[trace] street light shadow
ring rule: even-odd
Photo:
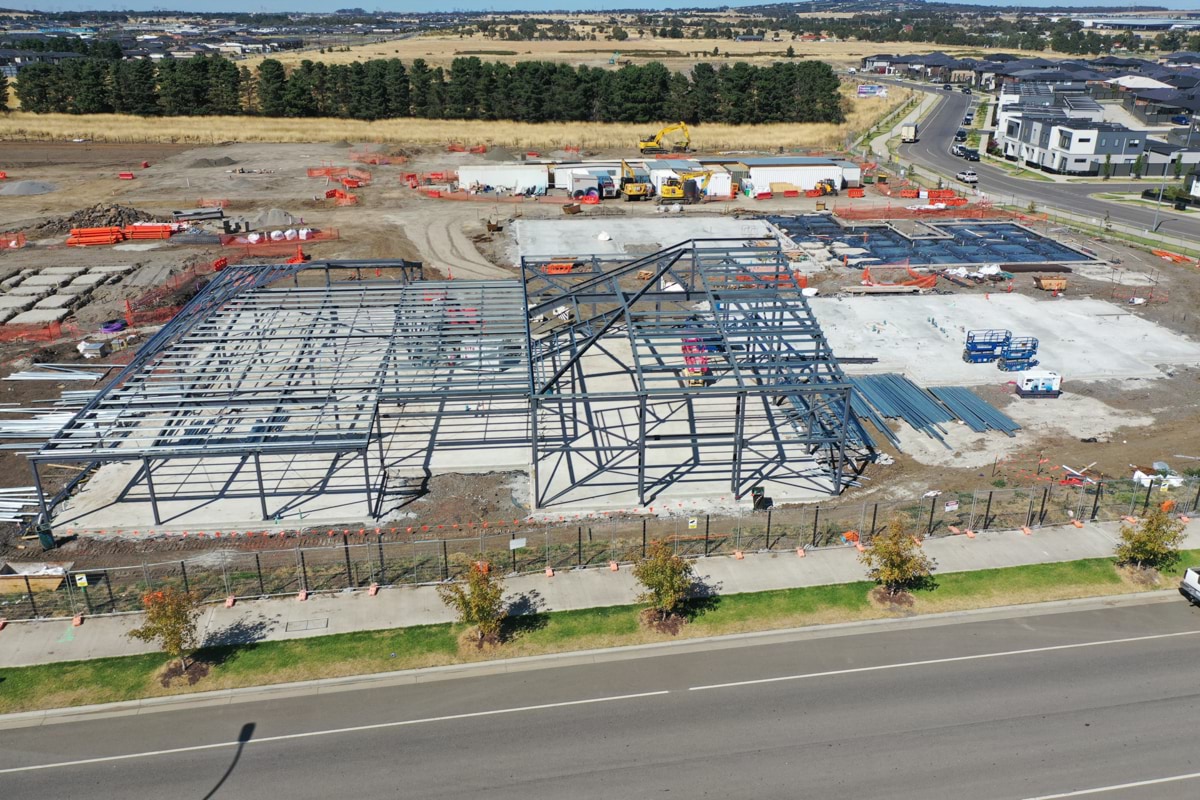
[[[203,800],[210,800],[215,797],[217,793],[236,767],[245,746],[252,738],[257,724],[250,722],[243,725],[237,739],[238,745],[232,760],[225,772],[213,788],[204,796]]]

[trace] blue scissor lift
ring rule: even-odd
[[[1038,340],[1033,337],[1014,337],[1001,350],[997,365],[1000,370],[1008,372],[1015,372],[1024,371],[1038,365],[1039,361],[1035,357],[1037,353],[1039,344]]]
[[[1012,341],[1012,331],[996,329],[986,330],[972,330],[967,332],[965,347],[963,353],[963,361],[970,363],[988,363],[996,360],[1001,354],[1002,349]]]

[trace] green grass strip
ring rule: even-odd
[[[269,641],[206,650],[200,655],[210,672],[191,687],[179,679],[165,688],[158,677],[167,659],[161,653],[0,669],[0,713],[136,699],[146,697],[442,665],[499,658],[648,643],[668,640],[888,617],[894,613],[873,604],[868,597],[873,583],[862,582],[720,596],[696,606],[691,620],[677,636],[645,630],[637,621],[641,607],[633,605],[536,614],[509,620],[509,641],[496,650],[481,650],[460,643],[464,626],[447,624],[330,635],[297,640]],[[916,593],[914,605],[906,613],[925,613],[1134,592],[1142,588],[1123,580],[1109,557],[1086,560],[934,575],[933,587]],[[1179,565],[1162,573],[1167,582],[1177,580],[1186,566],[1200,562],[1200,550],[1185,551]]]

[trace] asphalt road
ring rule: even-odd
[[[1107,214],[1113,222],[1127,224],[1147,231],[1155,225],[1155,210],[1096,198],[1091,195],[1108,192],[1133,192],[1160,186],[1161,179],[1148,178],[1140,181],[1110,181],[1102,183],[1057,183],[1013,177],[985,161],[969,163],[949,153],[955,132],[959,129],[968,108],[976,108],[981,100],[979,94],[965,95],[958,91],[945,91],[939,88],[927,89],[904,83],[899,85],[925,90],[940,96],[942,100],[920,125],[919,142],[899,146],[898,152],[902,157],[951,178],[962,169],[974,169],[979,176],[978,190],[998,202],[1026,205],[1030,201],[1074,213],[1090,215],[1101,222]],[[1196,237],[1196,220],[1172,210],[1169,205],[1162,205],[1158,214],[1159,231],[1167,235]],[[963,184],[952,182],[956,188],[964,188]]]
[[[0,785],[10,798],[327,798],[336,797],[473,798],[692,798],[1028,798],[1101,796],[1127,799],[1195,796],[1200,790],[1200,612],[1175,597],[1166,602],[918,627],[857,629],[784,643],[739,646],[408,685],[77,721],[0,732]]]

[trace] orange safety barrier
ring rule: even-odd
[[[487,153],[488,149],[486,145],[477,145],[470,148],[469,152],[473,154],[482,154]]]
[[[920,191],[917,189],[902,189],[899,193],[899,197],[907,199],[914,199],[920,197]]]
[[[218,199],[202,198],[197,200],[196,204],[198,208],[225,208],[229,206],[229,199]]]
[[[134,180],[136,177],[133,172],[120,172],[117,177],[121,180]]]
[[[579,199],[580,205],[599,205],[601,201],[600,197],[598,195],[588,194]]]
[[[0,171],[0,180],[4,180],[8,178],[7,172],[5,171]]]
[[[456,153],[466,152],[466,147],[460,143],[451,143],[446,148],[447,152],[458,152]]]
[[[355,178],[351,178],[347,177],[340,180],[341,184],[347,188],[359,188],[362,186],[362,182]]]
[[[861,198],[865,197],[865,189],[861,187],[848,188],[847,193],[848,197],[853,198]]]
[[[818,189],[812,189],[808,190],[805,190],[805,196],[809,198],[814,198],[822,196],[822,192]],[[790,196],[794,196],[793,193],[785,190],[784,195],[785,197]]]
[[[771,192],[767,191],[765,192],[760,192],[756,193],[754,197],[759,200],[764,199],[771,199],[773,196]]]
[[[914,286],[924,289],[931,289],[935,287],[937,282],[937,275],[923,275],[917,272],[910,267],[903,267],[909,277],[905,280],[891,282],[878,280],[872,273],[871,268],[864,268],[862,275],[862,284],[869,286]],[[876,270],[888,268],[876,266]]]
[[[18,249],[26,245],[26,238],[23,233],[17,232],[15,233],[6,233],[0,234],[0,249]]]

